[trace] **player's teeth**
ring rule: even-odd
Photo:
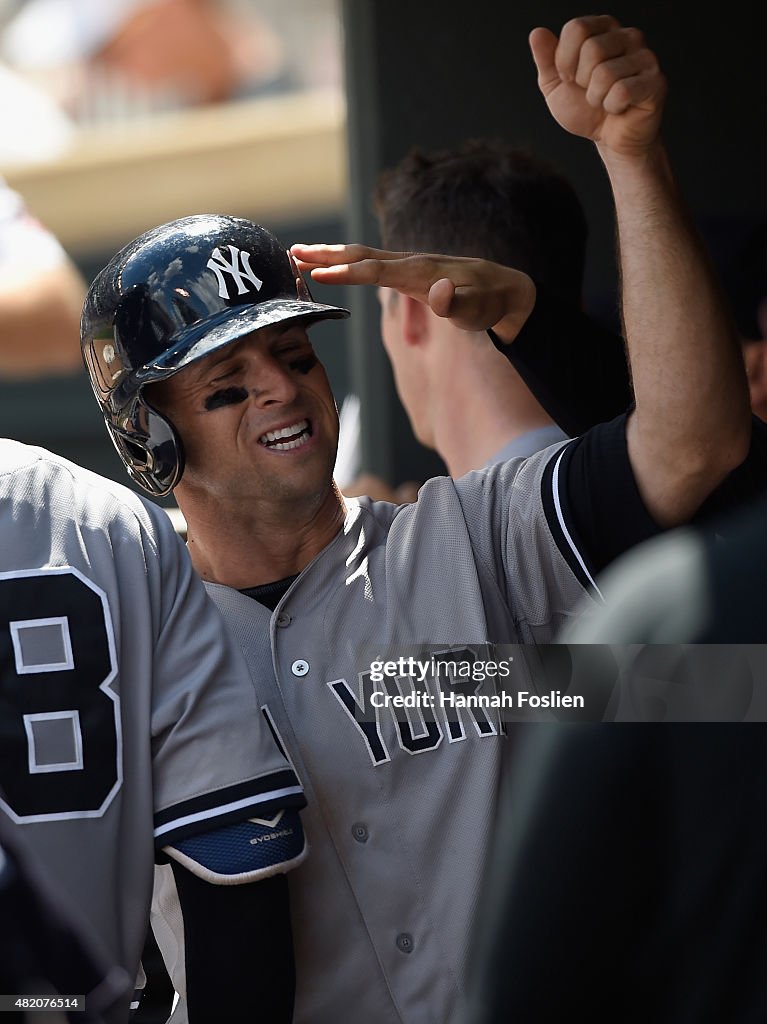
[[[282,438],[289,437],[303,432],[309,428],[308,420],[303,420],[293,425],[274,431],[269,431],[262,435],[259,439],[261,444],[277,441]]]
[[[272,450],[287,450],[303,446],[308,440],[310,436],[307,432],[302,432],[301,436],[290,441],[277,442],[271,443],[267,446]]]

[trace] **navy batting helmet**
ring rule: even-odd
[[[81,324],[81,344],[84,361],[110,436],[132,479],[153,495],[164,496],[181,480],[184,464],[183,445],[172,423],[145,400],[142,393],[145,384],[166,379],[193,362],[255,330],[282,322],[308,322],[349,316],[348,310],[314,302],[294,260],[269,231],[248,220],[218,215],[199,215],[176,220],[148,231],[123,248],[95,278],[86,297]]]

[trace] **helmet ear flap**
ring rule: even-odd
[[[127,415],[118,424],[111,418],[106,421],[109,434],[132,479],[151,494],[158,497],[166,496],[179,482],[183,473],[185,458],[182,442],[171,422],[150,407],[137,395]]]

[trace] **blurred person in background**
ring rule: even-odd
[[[4,64],[0,62],[0,106],[2,110],[3,131],[0,135],[0,167],[5,168],[15,164],[25,164],[55,159],[69,148],[74,137],[75,127],[72,121],[46,92]],[[29,130],[30,124],[34,124],[34,131]]]
[[[265,20],[249,9],[237,8],[223,0],[71,0],[29,0],[7,24],[1,44],[4,58],[19,71],[34,77],[56,96],[60,104],[79,122],[118,120],[162,110],[214,103],[243,96],[278,91],[287,87],[281,41]]]
[[[0,175],[0,381],[40,375],[81,372],[82,363],[79,351],[79,319],[86,288],[84,280],[58,241],[28,210],[22,197]],[[0,63],[0,102],[4,130],[0,137],[0,168],[58,158],[71,145],[75,126],[46,93]]]
[[[5,380],[38,375],[82,372],[82,363],[79,347],[79,320],[86,286],[81,276],[56,239],[27,210],[21,197],[0,179],[0,378]]]

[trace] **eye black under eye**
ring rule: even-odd
[[[290,369],[305,375],[317,364],[317,356],[312,352],[312,353],[292,361],[290,361],[288,365]]]
[[[246,400],[248,396],[247,390],[241,387],[235,386],[230,386],[216,391],[206,397],[204,404],[206,410],[211,411],[226,406],[240,403]]]

